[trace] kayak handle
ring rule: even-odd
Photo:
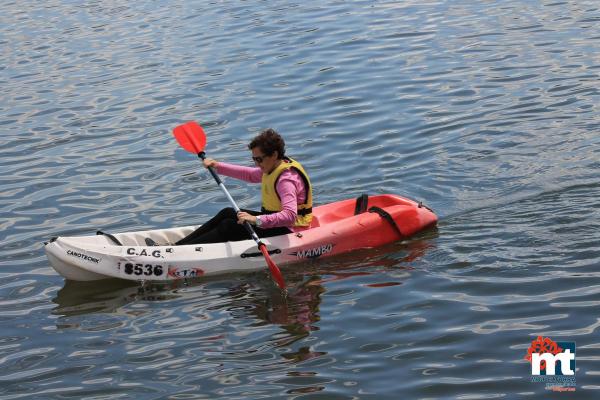
[[[240,255],[242,259],[243,258],[247,258],[258,257],[263,256],[263,253],[259,252],[255,252],[251,253],[243,253]],[[274,250],[269,250],[268,253],[269,255],[278,254],[282,253],[283,252],[279,249],[272,249]]]

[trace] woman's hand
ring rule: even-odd
[[[210,167],[215,168],[218,166],[218,162],[216,160],[209,158],[207,158],[203,160],[203,163],[205,168],[209,168]]]
[[[248,222],[253,225],[255,225],[257,217],[249,214],[243,211],[240,211],[237,215],[239,224],[242,224],[247,221]]]

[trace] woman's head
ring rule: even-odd
[[[252,153],[252,158],[256,165],[261,169],[263,173],[268,174],[272,172],[282,161],[285,155],[285,143],[281,136],[273,129],[266,129],[253,139],[248,146]]]
[[[270,128],[263,131],[252,140],[248,146],[249,150],[258,149],[263,156],[273,156],[277,152],[276,159],[283,159],[285,155],[285,143],[282,137],[274,129]]]

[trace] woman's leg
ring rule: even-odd
[[[243,225],[238,223],[237,215],[233,208],[225,208],[214,217],[191,234],[177,242],[176,245],[202,244],[209,243],[218,243],[230,241],[250,240],[252,238]],[[255,231],[259,237],[269,237],[287,234],[292,231],[285,227],[278,227],[265,229],[254,227]],[[252,215],[259,215],[259,212],[248,210],[242,210]]]
[[[178,245],[197,244],[199,239],[204,235],[211,231],[216,229],[222,221],[229,219],[233,219],[237,220],[237,216],[234,209],[230,207],[220,210],[216,215],[193,232],[174,244]]]
[[[283,227],[277,227],[265,229],[260,228],[256,227],[253,227],[259,238],[264,238],[288,234],[292,232],[289,228]]]
[[[222,243],[222,242],[243,240],[251,238],[243,226],[237,223],[237,219],[229,219],[224,219],[213,229],[195,237],[193,244]]]
[[[197,238],[196,244],[205,243],[216,243],[236,241],[247,240],[251,239],[251,236],[243,225],[238,223],[236,219],[225,219],[214,229]],[[282,227],[263,229],[257,227],[253,227],[259,238],[269,237],[286,234],[292,232],[288,228]]]

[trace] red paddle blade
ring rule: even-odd
[[[174,128],[173,133],[178,142],[184,149],[197,155],[199,153],[203,151],[206,144],[206,136],[201,126],[193,121],[191,121]]]
[[[273,278],[279,287],[283,290],[285,289],[285,283],[281,272],[277,266],[272,260],[265,245],[262,243],[259,247],[264,256]]]

